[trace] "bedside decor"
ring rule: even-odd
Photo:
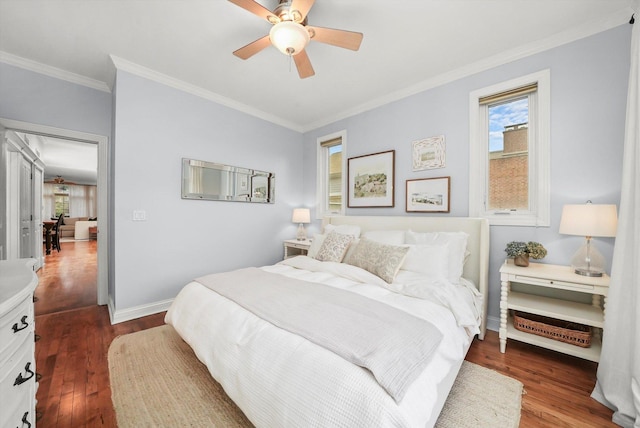
[[[532,241],[526,243],[521,241],[511,241],[506,245],[505,251],[509,257],[514,257],[514,264],[517,266],[525,267],[529,265],[529,258],[538,259],[544,258],[548,251],[539,243]]]
[[[394,174],[395,150],[354,157],[348,159],[348,207],[352,208],[357,207],[394,207]]]
[[[592,333],[592,327],[571,322],[538,315],[514,311],[513,318],[514,328],[521,331],[548,338],[588,349],[591,345]]]
[[[603,205],[593,204],[588,200],[586,204],[576,205],[564,205],[559,230],[561,234],[585,236],[586,241],[575,253],[571,261],[571,266],[577,274],[594,277],[602,277],[605,267],[605,259],[591,242],[592,237],[615,237],[617,226],[617,211],[615,205]]]
[[[303,225],[310,223],[310,210],[306,208],[298,208],[293,210],[292,222],[299,224],[297,231],[296,238],[299,241],[303,241],[307,239],[306,231]]]
[[[412,149],[413,171],[416,171],[428,169],[441,168],[445,167],[445,146],[444,135],[433,137],[412,142]]]
[[[448,213],[450,210],[450,177],[439,177],[435,178],[406,180],[406,212],[435,212]]]

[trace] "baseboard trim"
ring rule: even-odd
[[[121,310],[115,310],[115,306],[112,300],[110,299],[108,304],[111,323],[112,325],[131,320],[159,313],[168,310],[174,299],[169,299],[144,305],[129,308]]]
[[[487,319],[487,329],[494,331],[499,331],[500,323],[500,322],[499,318],[488,316]]]

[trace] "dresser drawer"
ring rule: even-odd
[[[4,414],[19,414],[19,418],[15,420],[11,419],[7,421],[12,427],[21,426],[20,420],[25,412],[31,411],[34,400],[36,385],[34,354],[33,333],[30,333],[20,348],[13,354],[7,360],[0,375],[0,400]]]
[[[6,355],[13,353],[16,348],[22,343],[29,334],[34,331],[34,318],[32,296],[30,295],[6,314],[0,318],[0,365]]]
[[[23,408],[15,409],[14,408],[11,412],[7,412],[4,417],[4,423],[0,428],[35,428],[36,424],[35,423],[36,416],[32,406]]]

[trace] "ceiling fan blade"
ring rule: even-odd
[[[291,11],[298,11],[300,15],[299,22],[303,21],[314,4],[315,0],[292,0],[290,8]]]
[[[363,33],[320,27],[305,26],[309,30],[312,40],[323,43],[356,51],[359,49],[363,37]]]
[[[280,22],[280,18],[275,15],[269,10],[264,7],[253,0],[228,0],[232,3],[260,17],[265,19],[269,22],[273,24]]]
[[[294,61],[296,65],[300,78],[302,79],[313,76],[315,73],[312,66],[308,56],[304,49],[297,54],[293,56]]]
[[[240,58],[245,60],[249,58],[267,47],[271,45],[269,35],[268,35],[256,40],[233,52],[234,55]]]

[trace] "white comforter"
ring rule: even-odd
[[[271,272],[346,289],[386,303],[431,322],[443,333],[443,339],[431,362],[398,404],[381,388],[370,372],[348,362],[335,354],[300,337],[276,327],[196,282],[188,283],[176,298],[166,316],[166,320],[194,350],[196,354],[227,393],[257,427],[423,427],[433,422],[443,400],[438,397],[438,386],[452,369],[456,371],[468,348],[473,333],[477,331],[475,297],[468,287],[436,282],[420,288],[421,299],[398,294],[384,287],[386,283],[368,272],[346,264],[321,262],[307,257],[297,257],[262,269]],[[416,276],[402,274],[397,277],[406,281],[393,284],[396,289],[417,289]]]

